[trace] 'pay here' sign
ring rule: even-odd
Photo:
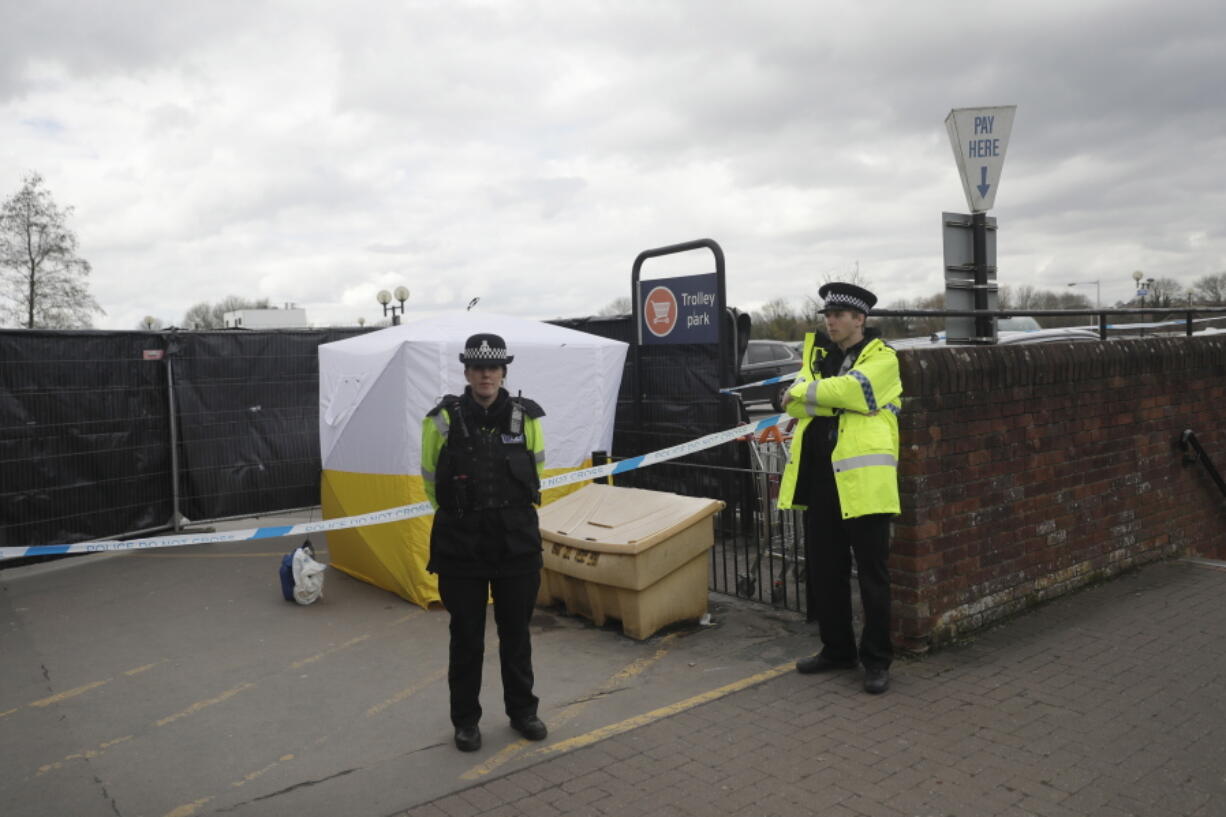
[[[993,206],[1015,113],[1017,106],[998,106],[1000,107],[952,109],[945,121],[969,206],[972,212],[985,212]]]

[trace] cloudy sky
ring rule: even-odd
[[[727,257],[729,302],[748,310],[780,295],[799,305],[826,277],[858,270],[888,303],[942,290],[940,213],[968,208],[943,122],[951,108],[1018,105],[996,203],[1001,283],[1062,290],[1069,281],[1100,281],[1105,304],[1131,297],[1133,269],[1186,283],[1226,269],[1226,10],[1220,0],[1029,0],[1015,3],[558,0],[554,2],[349,0],[345,2],[118,0],[107,2],[0,0],[0,196],[12,195],[30,170],[40,172],[58,204],[76,207],[70,222],[93,269],[90,288],[107,313],[95,325],[130,330],[147,314],[176,324],[191,304],[232,294],[299,304],[316,326],[381,317],[374,292],[401,284],[410,288],[409,318],[481,299],[480,309],[538,319],[592,314],[629,291],[632,263],[641,250],[707,236],[719,242]],[[647,264],[647,275],[709,271],[709,254]]]

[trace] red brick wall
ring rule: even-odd
[[[1184,554],[1226,560],[1226,501],[1200,464],[1186,465],[1177,441],[1184,429],[1193,429],[1221,473],[1226,473],[1226,335],[1197,338],[1158,338],[1102,342],[951,348],[900,351],[905,407],[900,420],[902,513],[895,525],[891,565],[895,594],[896,641],[913,649],[944,641],[1043,600],[1148,561]]]

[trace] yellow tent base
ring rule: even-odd
[[[396,594],[407,601],[428,609],[441,608],[436,576],[427,572],[432,515],[402,521],[345,530],[327,532],[327,537],[331,566],[355,578]],[[321,508],[324,519],[342,518],[425,501],[426,497],[422,478],[418,475],[387,475],[340,471],[324,469],[321,481]],[[544,505],[580,488],[587,483],[577,483],[548,490],[542,495]],[[568,468],[547,470],[546,477],[568,472]],[[589,459],[576,468],[590,467]]]

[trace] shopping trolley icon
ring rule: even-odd
[[[668,302],[657,302],[650,302],[653,314],[652,319],[653,324],[669,324],[669,314],[672,304]]]

